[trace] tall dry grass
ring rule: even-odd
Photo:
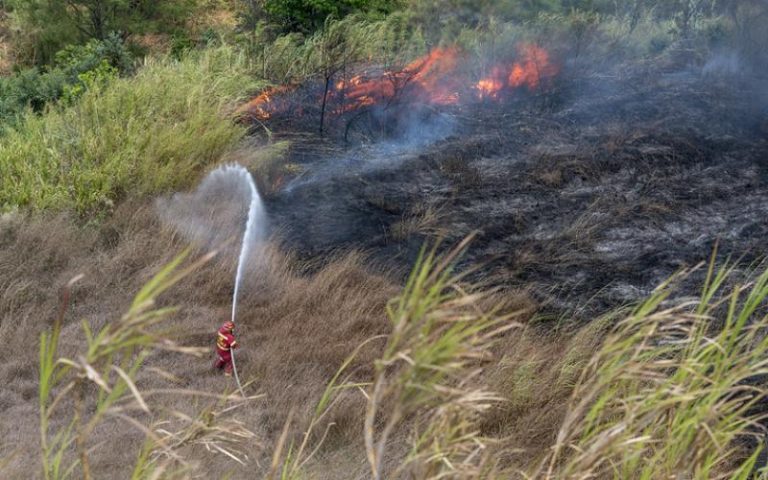
[[[766,360],[768,321],[764,303],[768,294],[768,271],[758,271],[752,281],[726,288],[733,271],[728,265],[716,269],[714,255],[699,298],[668,301],[678,278],[674,278],[659,287],[652,296],[619,322],[584,370],[572,396],[569,407],[547,459],[535,472],[534,476],[544,478],[704,478],[764,478],[764,474],[756,474],[765,436]]]
[[[80,324],[83,319],[96,332],[130,309],[132,296],[185,246],[182,242],[158,223],[151,207],[140,201],[121,206],[116,215],[99,226],[79,227],[67,216],[38,219],[5,216],[2,221],[0,239],[0,338],[6,345],[0,362],[3,381],[0,458],[9,459],[3,478],[29,478],[29,458],[39,458],[39,425],[35,402],[38,392],[37,335],[50,327],[58,310],[58,289],[79,272],[86,275],[73,289],[70,304],[62,324],[58,354],[75,359],[87,343]],[[385,303],[398,292],[395,284],[384,275],[363,267],[364,257],[358,254],[342,255],[323,264],[308,266],[272,249],[260,275],[269,282],[252,281],[240,307],[238,364],[249,395],[265,395],[236,418],[257,435],[242,446],[251,461],[245,468],[199,445],[188,445],[188,456],[196,459],[200,469],[214,475],[232,474],[232,478],[252,478],[253,469],[268,466],[272,445],[282,430],[291,407],[303,419],[292,425],[291,438],[299,438],[306,427],[305,414],[311,411],[325,384],[352,350],[370,336],[386,332]],[[235,264],[218,258],[162,295],[158,305],[178,305],[181,309],[166,321],[171,339],[183,345],[208,349],[210,356],[192,361],[173,352],[156,352],[147,358],[135,381],[141,391],[167,387],[168,379],[157,372],[157,368],[172,373],[171,387],[215,393],[229,393],[235,388],[232,382],[210,370],[215,329],[229,314]],[[93,443],[99,446],[90,459],[94,478],[127,478],[127,468],[134,464],[145,438],[140,432],[125,430],[108,421],[94,432]],[[348,438],[359,431],[353,411],[339,408],[329,417],[336,425],[326,442],[327,448],[345,448]],[[210,404],[180,396],[162,398],[162,411],[177,411],[195,419]],[[362,376],[368,370],[376,349],[363,350],[349,371]],[[343,404],[361,404],[357,399],[348,399]],[[24,455],[13,455],[21,447]]]
[[[751,478],[758,467],[766,391],[768,273],[757,271],[750,281],[735,286],[732,267],[712,264],[701,294],[693,299],[672,296],[680,276],[663,285],[637,308],[613,312],[576,331],[542,335],[541,327],[528,321],[536,307],[518,294],[475,289],[451,270],[452,261],[431,254],[422,257],[402,290],[387,275],[364,268],[365,256],[352,252],[307,265],[268,245],[244,296],[237,335],[244,348],[237,353],[247,395],[259,397],[241,407],[226,398],[237,391],[231,381],[211,371],[210,358],[191,359],[172,351],[150,349],[141,358],[140,368],[118,365],[130,383],[97,353],[115,342],[99,342],[97,332],[119,332],[135,305],[131,298],[183,247],[174,232],[165,230],[143,203],[134,206],[98,228],[77,228],[66,217],[45,221],[3,217],[0,249],[0,338],[9,347],[2,352],[3,408],[0,436],[4,478],[29,478],[30,460],[45,452],[80,474],[85,457],[93,478],[185,478],[198,473],[231,478]],[[234,265],[225,257],[211,262],[156,298],[158,308],[178,304],[182,308],[165,320],[165,338],[211,352],[214,328],[228,315]],[[51,357],[43,354],[39,376],[35,341],[20,341],[56,326],[57,296],[49,294],[77,273],[86,273],[81,285],[73,287],[55,349],[82,394],[57,401],[56,408],[76,415],[46,415],[50,400],[63,390],[40,390],[40,379],[51,378]],[[104,384],[140,412],[136,421],[145,427],[128,430],[106,415],[88,433],[82,445],[40,440],[40,428],[79,438],[81,419],[100,411],[78,408],[78,399],[94,407],[110,396],[87,365],[114,372]],[[163,394],[169,391],[207,392],[218,399]],[[52,334],[45,334],[42,352],[51,352]],[[40,417],[35,398],[40,394],[45,406]],[[155,413],[146,417],[139,398]],[[66,446],[59,460],[55,446]]]

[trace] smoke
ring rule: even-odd
[[[290,193],[296,189],[313,183],[330,181],[330,179],[357,176],[380,170],[399,168],[408,158],[413,158],[431,146],[450,137],[454,134],[459,123],[455,117],[446,113],[430,113],[417,109],[412,109],[405,114],[400,113],[394,127],[397,132],[385,140],[377,142],[373,140],[354,147],[342,155],[316,161],[306,175],[295,178],[282,188],[285,193]],[[389,119],[387,112],[377,112],[378,120],[385,125]]]
[[[222,260],[235,266],[241,251],[250,249],[246,262],[248,269],[257,266],[261,250],[258,245],[264,245],[269,229],[267,215],[248,171],[241,166],[229,165],[218,168],[207,175],[194,192],[188,193],[177,193],[170,197],[158,199],[156,203],[156,209],[162,222],[177,232],[197,248],[208,250],[216,249],[220,250]],[[249,222],[249,213],[252,228],[246,233],[246,226]]]
[[[741,72],[744,67],[739,55],[735,52],[721,52],[713,55],[702,67],[702,73],[707,76],[716,75],[735,75]]]

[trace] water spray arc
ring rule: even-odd
[[[225,173],[232,173],[243,179],[247,182],[250,192],[250,200],[245,231],[243,237],[238,262],[236,274],[232,305],[231,320],[236,325],[237,304],[239,291],[241,286],[245,263],[256,235],[258,221],[263,217],[263,206],[262,201],[251,175],[246,169],[238,165],[224,166],[220,169]],[[246,397],[239,377],[235,357],[235,352],[232,348],[231,354],[234,376],[241,394]]]
[[[242,241],[238,252],[235,244],[233,255],[237,255],[237,264],[231,314],[231,321],[236,324],[239,295],[248,269],[247,265],[259,243],[265,239],[267,228],[267,218],[263,203],[253,179],[247,169],[239,165],[232,164],[222,166],[209,173],[193,193],[178,193],[167,199],[158,199],[156,206],[160,218],[191,242],[205,249],[218,249],[226,246],[228,253],[231,239],[240,237]],[[242,394],[243,392],[232,349],[231,356],[236,380]]]

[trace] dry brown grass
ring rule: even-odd
[[[154,412],[138,419],[157,426],[174,412],[205,420],[191,431],[220,427],[245,432],[234,450],[249,460],[243,466],[180,433],[180,453],[197,463],[194,472],[219,478],[260,478],[283,465],[298,465],[287,478],[370,478],[366,458],[379,478],[528,478],[584,478],[577,472],[595,472],[594,478],[610,478],[609,463],[631,472],[646,453],[662,460],[657,470],[652,462],[642,467],[649,472],[713,471],[749,473],[757,458],[742,440],[752,434],[759,413],[751,410],[765,394],[761,387],[744,394],[743,383],[764,374],[765,318],[753,327],[748,322],[768,293],[768,272],[734,294],[724,329],[713,343],[705,334],[721,313],[719,291],[733,270],[710,268],[701,302],[665,307],[671,289],[664,285],[634,310],[618,310],[578,329],[550,332],[530,320],[538,307],[524,293],[473,288],[451,273],[446,259],[437,269],[417,267],[404,289],[383,273],[364,268],[365,256],[351,251],[306,265],[269,243],[249,262],[252,267],[240,308],[238,364],[249,395],[259,396],[233,413],[220,413],[228,407],[201,397],[178,395],[178,389],[224,394],[237,392],[232,380],[211,371],[210,358],[194,359],[161,349],[151,355],[135,380]],[[101,225],[78,225],[70,217],[24,218],[5,215],[0,221],[0,339],[5,346],[1,359],[3,380],[0,453],[2,478],[38,478],[37,365],[35,338],[56,316],[57,287],[79,272],[87,277],[73,292],[58,354],[75,359],[86,343],[77,320],[84,319],[96,330],[126,311],[135,292],[182,248],[177,234],[161,227],[149,205],[127,203]],[[228,316],[234,261],[224,255],[161,296],[159,306],[171,304],[183,307],[170,322],[175,338],[188,345],[211,349],[215,327]],[[125,478],[135,462],[145,433],[108,419],[90,434],[92,478]],[[676,452],[692,426],[711,422],[714,437],[699,434],[685,451],[689,457],[699,451],[719,454],[680,460]],[[689,374],[710,365],[724,365],[715,389],[701,388],[704,374]],[[82,403],[65,396],[59,409],[80,411]],[[186,421],[177,418],[163,427],[176,433]],[[87,403],[99,389],[82,381]],[[307,448],[293,460],[289,453],[306,439]],[[64,428],[68,418],[51,417],[53,429]],[[593,418],[621,419],[622,430]],[[654,438],[641,436],[650,421],[655,425]],[[649,382],[646,374],[657,371],[664,382]],[[326,397],[330,378],[334,385],[345,385]],[[174,395],[151,393],[170,386]],[[710,405],[716,403],[720,412],[712,420]],[[173,374],[171,379],[156,374],[160,368]],[[619,432],[621,443],[606,441]],[[621,380],[631,395],[614,385]],[[691,341],[677,342],[680,331]],[[670,397],[680,406],[666,408]],[[669,364],[669,353],[680,362]],[[346,364],[342,377],[333,376]],[[733,352],[717,346],[733,345]],[[713,360],[699,363],[699,355]]]
[[[161,227],[147,204],[124,204],[111,219],[98,226],[79,226],[68,216],[31,219],[5,216],[0,224],[0,336],[4,346],[0,374],[5,385],[0,396],[2,411],[0,423],[0,458],[5,458],[22,446],[25,454],[12,458],[2,478],[30,478],[31,458],[38,458],[37,385],[37,337],[55,317],[58,290],[70,277],[83,272],[86,278],[75,287],[62,334],[61,355],[72,356],[85,345],[78,321],[85,318],[95,329],[124,313],[137,289],[183,248],[177,236]],[[243,381],[252,382],[247,391],[265,396],[237,416],[257,436],[242,447],[254,462],[246,468],[196,446],[191,454],[214,476],[231,473],[233,478],[253,478],[254,472],[267,465],[271,450],[291,408],[302,419],[313,408],[326,383],[351,351],[368,337],[388,331],[384,308],[386,301],[396,294],[397,288],[385,275],[365,270],[361,254],[340,255],[312,268],[314,273],[306,273],[306,266],[270,247],[267,258],[254,273],[239,307],[239,340],[243,346],[237,357]],[[211,348],[216,328],[229,314],[234,268],[226,259],[219,259],[163,296],[162,304],[182,306],[170,323],[183,343]],[[177,376],[173,387],[223,393],[234,388],[232,381],[210,371],[210,358],[194,361],[177,354],[159,352],[150,358],[137,383],[144,390],[168,385],[168,381],[153,373],[152,367],[161,367]],[[94,455],[92,469],[96,478],[123,478],[135,459],[143,437],[141,433],[107,421],[94,435],[94,441],[103,442]],[[336,424],[325,443],[328,454],[353,443],[347,437],[361,433],[363,416],[357,414],[364,398],[345,400],[329,418]],[[208,406],[205,402],[176,397],[155,400],[162,408],[194,413]],[[357,376],[369,376],[373,350],[363,351],[351,371]],[[290,432],[292,439],[300,435],[306,425],[298,420]],[[325,450],[317,462],[327,457]]]
[[[0,375],[6,386],[0,395],[0,458],[10,459],[2,478],[29,478],[31,458],[38,458],[37,383],[37,341],[40,332],[49,327],[56,314],[59,288],[79,272],[86,276],[75,286],[62,334],[60,355],[74,357],[86,345],[79,323],[83,318],[95,329],[122,315],[141,286],[184,247],[179,235],[161,226],[150,204],[127,202],[102,224],[79,225],[77,220],[65,215],[46,218],[6,215],[0,222],[0,338],[4,345]],[[385,306],[401,288],[385,274],[365,269],[366,257],[356,252],[339,254],[319,264],[306,265],[269,244],[251,272],[238,311],[240,349],[236,358],[247,393],[264,397],[237,411],[237,420],[257,435],[238,447],[249,455],[250,463],[245,468],[198,445],[188,447],[184,453],[198,462],[206,473],[246,479],[267,472],[272,453],[290,412],[294,412],[287,439],[299,443],[329,379],[354,349],[370,337],[390,332]],[[162,296],[161,305],[179,305],[182,309],[169,322],[181,344],[212,348],[215,328],[229,315],[234,269],[233,258],[219,258]],[[362,438],[366,399],[360,391],[352,390],[343,394],[309,442],[314,448],[328,423],[333,423],[319,452],[303,469],[310,478],[364,478],[368,472]],[[211,371],[209,358],[194,360],[176,353],[158,352],[149,358],[136,383],[143,391],[169,387],[220,393],[234,391],[234,382]],[[125,478],[140,449],[144,433],[109,420],[94,432],[91,466],[95,478]],[[146,421],[160,421],[169,410],[195,415],[209,407],[209,401],[177,396],[148,398],[156,413]],[[379,357],[384,341],[374,341],[365,347],[346,371],[348,381],[367,381],[373,377],[373,360]],[[505,311],[535,311],[535,306],[523,295],[507,293],[487,299],[484,309],[501,302]],[[497,354],[510,357],[520,352],[521,340],[511,334],[499,343]],[[393,466],[402,453],[396,447],[386,461]],[[159,367],[177,377],[171,381],[154,372]],[[505,386],[498,376],[492,375],[490,385]],[[407,425],[392,438],[405,440]],[[23,455],[12,456],[23,445]],[[537,349],[532,338],[528,348]],[[489,378],[479,378],[480,386]]]
[[[166,54],[170,51],[171,43],[171,39],[169,35],[164,33],[146,33],[139,35],[134,35],[132,38],[132,42],[136,44],[137,46],[146,50],[149,55],[162,55]]]
[[[397,241],[403,241],[414,235],[421,235],[427,237],[441,237],[445,235],[446,229],[439,227],[444,214],[440,209],[430,205],[419,205],[402,215],[401,219],[390,226],[390,232],[393,239]]]
[[[402,286],[392,276],[366,268],[366,256],[356,252],[341,253],[311,264],[303,263],[272,242],[254,255],[239,310],[237,334],[243,348],[237,352],[238,365],[248,394],[263,396],[236,411],[230,419],[256,435],[245,437],[236,449],[249,457],[245,467],[192,441],[181,453],[197,462],[197,472],[236,479],[262,477],[270,471],[271,459],[287,424],[285,445],[300,444],[329,381],[355,348],[372,337],[392,332],[386,313],[387,302],[398,295]],[[126,311],[135,293],[185,246],[180,235],[162,226],[150,204],[127,202],[106,221],[84,225],[65,215],[45,218],[4,215],[0,221],[0,340],[5,347],[0,360],[0,377],[6,386],[0,395],[0,454],[3,478],[22,479],[36,478],[39,438],[37,410],[37,338],[56,316],[59,288],[79,272],[86,277],[75,287],[62,334],[60,355],[75,358],[86,344],[78,320],[85,319],[96,330]],[[506,332],[479,361],[477,373],[462,389],[490,392],[481,416],[466,417],[466,429],[476,428],[488,446],[481,463],[508,478],[529,471],[549,454],[568,412],[581,374],[615,321],[616,315],[593,321],[580,329],[553,331],[529,320],[539,306],[522,292],[505,291],[483,296],[476,311],[519,312],[514,319],[526,325]],[[301,469],[305,479],[369,478],[363,435],[367,400],[361,389],[344,389],[309,436],[307,452],[319,449]],[[179,305],[182,309],[169,321],[176,339],[185,345],[212,348],[214,330],[229,315],[235,262],[228,251],[161,297],[161,305]],[[211,371],[210,358],[194,359],[170,352],[157,352],[148,359],[136,382],[142,391],[170,387],[222,394],[236,392],[233,381]],[[142,445],[144,434],[110,419],[93,432],[91,466],[94,478],[125,478]],[[148,423],[163,421],[174,410],[194,417],[213,408],[209,399],[180,396],[147,395],[154,414],[143,419]],[[413,411],[392,431],[382,471],[394,472],[409,455],[406,448],[424,412]],[[375,360],[381,358],[384,339],[369,342],[344,372],[343,382],[369,382],[376,377]],[[160,367],[176,377],[170,380],[155,373]],[[55,418],[53,428],[61,428],[67,420]],[[579,220],[573,228],[584,231]]]
[[[505,399],[483,418],[483,434],[500,439],[495,446],[494,454],[500,467],[510,472],[525,471],[542,459],[554,441],[565,416],[572,391],[582,370],[599,346],[610,324],[608,316],[580,328],[557,333],[546,332],[541,326],[529,325],[522,331],[513,332],[497,349],[496,356],[499,360],[489,371],[488,384]],[[530,304],[529,309],[533,310],[535,306]]]
[[[234,31],[238,26],[238,16],[243,8],[239,3],[229,0],[205,0],[198,2],[197,11],[187,22],[186,28],[195,36],[199,35],[209,29],[217,31]]]

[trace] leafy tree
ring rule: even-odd
[[[37,54],[35,60],[39,63],[47,63],[53,58],[53,54],[70,44],[83,43],[91,39],[106,40],[111,33],[119,32],[124,40],[133,34],[172,29],[187,16],[195,5],[196,0],[8,0],[14,15],[27,34],[35,37]]]
[[[47,106],[59,100],[72,101],[92,86],[107,82],[121,73],[131,72],[134,64],[133,59],[118,36],[112,35],[103,41],[93,40],[84,45],[72,45],[56,54],[54,65],[46,69],[35,67],[24,69],[11,76],[0,77],[0,134],[5,129],[15,124],[19,117],[28,107],[37,112],[44,111]]]

